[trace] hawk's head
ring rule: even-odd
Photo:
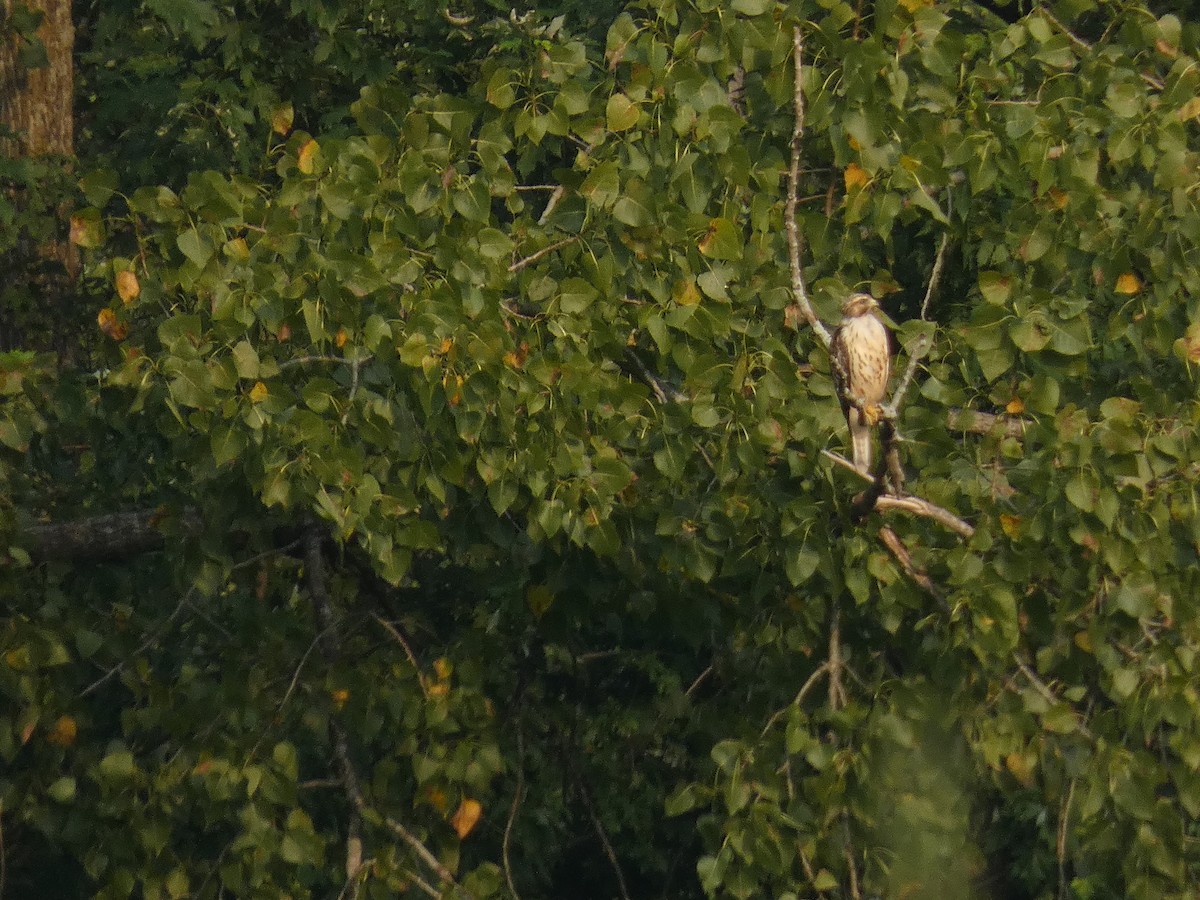
[[[843,304],[843,318],[857,318],[868,314],[879,307],[878,302],[870,294],[858,292],[850,295]]]

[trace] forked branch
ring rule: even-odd
[[[816,314],[810,298],[801,262],[802,242],[796,218],[802,145],[805,126],[805,109],[803,91],[803,37],[799,25],[793,27],[794,89],[794,124],[791,145],[791,155],[787,181],[785,219],[785,227],[788,243],[792,285],[795,304],[824,347],[828,348],[831,341],[830,332]]]

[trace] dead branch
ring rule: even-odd
[[[818,317],[811,302],[801,263],[802,241],[796,220],[802,143],[805,125],[805,111],[803,91],[803,39],[799,25],[793,27],[794,91],[794,125],[791,146],[791,157],[787,180],[785,216],[785,229],[787,234],[793,294],[801,313],[824,347],[828,348],[831,340],[830,332]]]
[[[606,831],[595,810],[581,774],[576,770],[575,780],[587,812],[616,877],[622,900],[631,900],[621,866]]]
[[[20,529],[20,539],[32,558],[39,560],[64,560],[68,559],[110,561],[162,549],[165,544],[165,531],[179,530],[189,535],[200,531],[201,523],[194,509],[173,512],[165,507],[100,515],[72,522],[37,524]]]
[[[760,738],[764,738],[781,716],[790,708],[801,706],[809,691],[813,688],[820,678],[829,672],[829,664],[826,660],[812,672],[795,697],[788,705],[776,711],[768,720],[761,733]]]
[[[320,643],[327,662],[331,664],[336,661],[340,651],[337,624],[328,590],[328,582],[322,553],[320,532],[315,528],[311,528],[305,538],[305,562],[308,590],[323,638]],[[361,782],[350,754],[348,736],[342,723],[336,716],[330,716],[329,723],[335,758],[338,764],[343,789],[353,809],[349,830],[351,839],[357,835],[357,821],[369,808],[361,791]],[[450,870],[403,824],[388,816],[382,816],[384,824],[409,847],[424,864],[446,885],[461,892]],[[441,891],[425,891],[432,897],[442,897]]]
[[[1020,658],[1018,654],[1014,652],[1011,657],[1030,684],[1048,703],[1055,704],[1065,702],[1060,698],[1046,685],[1032,668]],[[1083,721],[1077,721],[1076,726],[1081,734],[1090,741],[1095,742],[1096,738],[1094,734]]]
[[[418,662],[408,642],[396,626],[376,614],[372,613],[372,618],[389,633],[389,634],[403,649],[416,674],[419,685],[425,698],[430,699],[425,675]]]
[[[506,822],[502,843],[502,861],[507,884],[514,900],[520,900],[520,896],[515,886],[512,874],[509,852],[511,833],[524,792],[524,746],[523,731],[518,721],[517,730],[517,747],[518,751],[517,772],[517,783],[515,787],[513,799]]]
[[[551,244],[511,264],[508,268],[508,273],[514,273],[519,271],[549,254],[557,250],[574,243],[581,239],[579,235],[574,235]]]
[[[828,692],[829,696],[829,703],[831,710],[838,711],[846,705],[847,700],[845,690],[841,681],[841,674],[843,666],[840,643],[840,607],[836,598],[831,600],[829,645],[827,663],[829,678]]]
[[[909,350],[909,357],[906,367],[885,411],[886,417],[894,420],[898,418],[904,399],[920,362],[927,354],[932,346],[927,335],[921,335]],[[943,233],[930,275],[922,305],[920,317],[922,321],[927,321],[929,304],[939,284],[944,267],[946,253],[949,243],[949,233]]]
[[[901,510],[936,521],[969,540],[975,533],[974,527],[948,511],[922,498],[912,495],[900,497],[884,494],[875,500],[875,510],[882,511],[893,509]]]
[[[947,429],[977,434],[987,434],[997,431],[1004,436],[1018,438],[1023,436],[1027,427],[1034,423],[1029,419],[956,408],[952,408],[947,412],[946,423]]]
[[[907,577],[940,603],[945,603],[945,596],[941,589],[932,581],[927,574],[915,565],[905,544],[890,526],[885,525],[879,529],[878,534],[881,540],[905,573]]]

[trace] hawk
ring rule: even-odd
[[[869,473],[871,461],[871,428],[878,420],[878,408],[886,393],[890,368],[889,339],[887,329],[873,311],[879,308],[877,301],[870,294],[854,293],[844,302],[841,322],[833,334],[830,347],[831,365],[835,386],[850,430],[853,463],[860,472]]]

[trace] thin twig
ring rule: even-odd
[[[606,855],[615,873],[622,900],[631,900],[620,864],[606,831],[595,810],[585,784],[580,773],[576,771],[576,783],[589,816]]]
[[[322,553],[320,532],[312,527],[305,539],[305,559],[308,589],[324,638],[321,642],[328,663],[336,662],[339,649],[339,643]],[[330,717],[329,722],[335,757],[339,765],[343,788],[355,811],[362,815],[368,808],[360,788],[360,779],[350,755],[348,736],[339,718]],[[457,890],[461,890],[449,869],[403,824],[388,816],[382,816],[384,824],[395,834],[446,884]],[[433,897],[441,897],[440,892],[426,892]]]
[[[402,633],[392,624],[373,612],[372,616],[379,625],[384,628],[403,649],[415,672],[421,689],[427,700],[429,695],[425,677],[412,649]]]
[[[698,675],[684,692],[684,696],[689,698],[704,681],[711,675],[714,670],[714,666],[710,664]]]
[[[559,184],[552,192],[549,198],[546,206],[538,220],[538,226],[545,225],[554,210],[565,194],[565,187]]]
[[[859,888],[858,877],[850,835],[848,815],[843,811],[843,825],[844,835],[843,854],[847,864],[850,880],[850,897],[854,900],[862,900],[862,896]]]
[[[513,263],[508,268],[508,272],[513,273],[517,272],[547,255],[561,248],[577,242],[581,239],[579,235],[575,235],[556,242],[541,249],[532,254]]]
[[[809,295],[801,261],[802,243],[796,219],[801,153],[805,124],[805,111],[803,91],[803,37],[799,25],[793,27],[794,91],[794,124],[791,146],[791,157],[787,180],[785,222],[794,299],[803,316],[824,347],[828,348],[831,341],[830,333],[815,312]]]
[[[945,596],[941,590],[924,571],[916,567],[905,544],[890,526],[885,525],[880,528],[878,534],[883,543],[909,578],[933,598],[944,604]]]
[[[515,886],[511,868],[509,852],[511,834],[524,790],[524,746],[523,731],[518,722],[517,729],[517,747],[518,751],[517,772],[517,782],[511,806],[508,815],[502,841],[502,859],[506,882],[514,900],[520,900],[520,896]]]
[[[1060,699],[1018,655],[1014,651],[1012,658],[1022,673],[1039,694],[1049,703],[1054,704],[1065,702]],[[1083,721],[1077,721],[1076,726],[1080,733],[1090,741],[1096,741],[1093,733]]]
[[[1059,884],[1059,900],[1066,900],[1071,894],[1066,876],[1066,850],[1070,809],[1073,799],[1077,779],[1071,778],[1067,794],[1063,801],[1058,826],[1056,844],[1056,853],[1058,866]]]
[[[1084,52],[1092,52],[1093,46],[1076,35],[1047,8],[1043,6],[1038,9],[1045,18],[1066,36],[1071,43]],[[1147,73],[1141,71],[1140,77],[1146,84],[1160,91],[1164,89],[1163,82]]]
[[[89,696],[125,669],[130,660],[144,652],[159,641],[178,617],[189,604],[189,597],[197,590],[194,586],[186,592],[170,615],[154,628],[148,637],[131,653],[127,655],[103,675],[82,690],[78,696],[81,698]]]
[[[672,402],[681,403],[687,400],[687,395],[651,371],[643,362],[632,349],[627,349],[625,356],[630,362],[643,382],[650,387],[656,398],[661,403]]]
[[[373,355],[359,358],[352,358],[340,356],[324,355],[308,355],[283,361],[277,364],[280,371],[299,366],[321,363],[349,365],[353,367],[358,367],[373,360]]]
[[[829,672],[829,664],[827,660],[820,664],[810,675],[802,686],[794,699],[786,706],[778,710],[769,718],[760,735],[760,740],[767,734],[782,715],[790,709],[801,705],[808,692],[812,689],[821,677]]]
[[[921,334],[910,349],[908,362],[901,378],[885,410],[887,416],[893,420],[897,419],[906,394],[912,381],[919,363],[927,354],[931,346],[931,341],[927,335]],[[928,311],[931,300],[940,282],[945,263],[945,257],[949,242],[949,232],[944,232],[936,254],[922,303],[920,317],[922,321],[928,321]]]
[[[828,659],[827,663],[829,674],[829,702],[831,710],[836,712],[844,707],[846,702],[846,694],[841,682],[842,658],[840,642],[840,607],[836,598],[831,601]]]

